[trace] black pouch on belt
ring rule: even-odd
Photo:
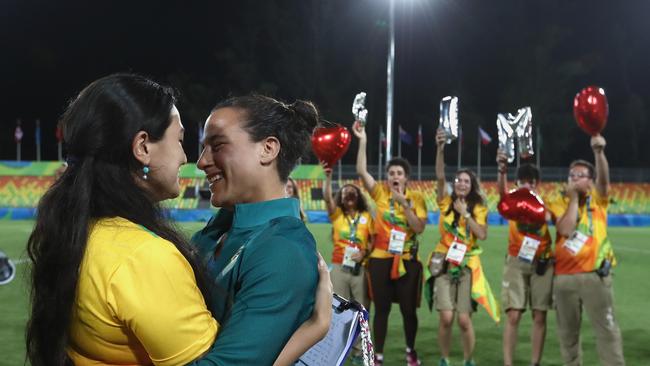
[[[549,258],[539,258],[537,261],[535,270],[537,275],[542,276],[545,274],[549,262]]]

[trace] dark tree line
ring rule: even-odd
[[[43,2],[35,13],[38,1],[21,3],[7,19],[30,15],[31,24],[14,20],[18,34],[26,33],[22,44],[8,42],[8,51],[28,50],[15,58],[5,57],[1,75],[19,103],[15,108],[3,98],[11,113],[0,124],[2,159],[14,158],[12,135],[15,118],[23,116],[26,131],[24,156],[30,159],[29,120],[41,118],[44,124],[44,156],[56,156],[53,138],[46,136],[68,99],[88,81],[114,71],[137,71],[171,83],[181,92],[181,112],[188,131],[187,150],[190,161],[196,158],[196,133],[211,107],[222,97],[254,91],[289,100],[299,98],[315,100],[326,120],[351,125],[351,101],[358,91],[368,92],[370,152],[368,161],[373,165],[377,160],[379,129],[385,126],[386,64],[388,41],[388,1],[364,0],[272,0],[264,1],[242,0],[235,2],[147,2],[113,3],[90,7],[79,1],[64,2],[54,7]],[[613,166],[650,167],[650,94],[646,89],[650,79],[650,37],[644,17],[650,10],[650,4],[641,0],[620,2],[550,0],[539,2],[510,0],[495,2],[476,0],[421,0],[397,3],[394,129],[394,146],[399,123],[414,136],[420,123],[424,133],[423,164],[433,164],[433,137],[438,118],[438,103],[443,96],[454,95],[460,97],[464,164],[475,165],[478,125],[492,135],[493,143],[483,150],[483,165],[493,164],[496,147],[496,114],[532,106],[534,124],[541,129],[542,166],[563,166],[576,157],[591,158],[587,136],[577,128],[572,115],[573,96],[584,86],[595,84],[606,89],[610,105],[610,118],[604,134],[608,141],[608,155]],[[414,146],[403,146],[403,154],[415,163],[417,151]],[[18,77],[6,69],[18,68],[22,63],[29,67]],[[355,141],[343,163],[354,164]],[[455,147],[447,154],[451,163],[455,158]]]

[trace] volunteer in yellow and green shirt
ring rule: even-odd
[[[580,337],[580,327],[583,308],[588,315],[596,335],[597,349],[600,361],[603,365],[616,366],[625,364],[622,348],[621,334],[615,315],[611,273],[611,269],[617,264],[607,232],[607,220],[609,177],[609,167],[604,151],[606,141],[601,135],[591,137],[591,146],[594,154],[595,166],[584,160],[573,161],[569,168],[569,180],[564,194],[546,205],[557,218],[557,235],[555,255],[556,261],[553,291],[556,308],[557,327],[561,351],[566,366],[582,365]]]
[[[332,224],[332,240],[333,244],[331,278],[334,292],[342,297],[359,302],[368,310],[369,302],[365,267],[369,253],[374,230],[374,223],[366,201],[359,187],[353,184],[345,184],[337,191],[336,195],[332,196],[332,170],[328,167],[324,167],[326,178],[324,185],[324,198],[329,218]],[[362,360],[362,354],[359,344],[359,338],[353,348],[351,357],[354,364],[360,364]]]
[[[544,346],[546,331],[546,315],[552,304],[552,291],[553,269],[550,264],[551,248],[551,239],[547,222],[539,225],[532,225],[510,220],[508,246],[503,273],[501,297],[503,309],[508,317],[503,332],[503,344],[504,366],[513,366],[513,355],[517,344],[518,328],[523,312],[529,307],[532,312],[533,325],[531,331],[531,365],[536,366],[540,364]],[[526,163],[521,165],[517,169],[517,186],[534,191],[540,181],[539,169],[534,165]],[[500,196],[504,197],[507,193],[507,157],[503,151],[498,150],[497,154],[498,174],[498,184]],[[548,222],[551,215],[546,212]]]
[[[392,302],[399,302],[404,324],[407,366],[419,365],[420,361],[414,348],[418,324],[416,309],[419,304],[422,285],[422,265],[417,254],[419,248],[416,236],[424,231],[427,217],[426,205],[421,193],[406,189],[411,165],[405,159],[395,158],[387,163],[387,184],[378,183],[367,171],[366,154],[367,137],[363,126],[356,121],[352,131],[359,139],[359,147],[356,166],[358,173],[376,205],[375,230],[376,236],[373,249],[370,255],[368,269],[370,281],[370,296],[375,305],[375,316],[373,321],[374,341],[376,356],[375,365],[382,365],[384,343],[386,338],[388,317],[390,313]]]
[[[460,170],[456,174],[451,195],[447,193],[444,158],[444,149],[447,137],[442,129],[438,129],[436,136],[437,149],[436,158],[437,203],[440,211],[439,227],[441,238],[429,260],[429,269],[434,280],[433,298],[440,317],[438,333],[438,341],[441,353],[440,365],[448,365],[454,316],[457,314],[457,320],[461,333],[465,366],[473,366],[472,354],[474,350],[475,338],[471,317],[476,302],[480,303],[498,320],[498,309],[481,269],[479,257],[481,250],[476,239],[485,240],[487,236],[487,209],[480,191],[479,184],[473,172],[466,170]]]

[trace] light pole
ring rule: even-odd
[[[392,128],[393,106],[393,93],[394,71],[395,42],[394,25],[394,14],[395,0],[389,0],[389,46],[387,64],[387,92],[386,121],[386,150],[385,159],[387,163],[392,157]]]

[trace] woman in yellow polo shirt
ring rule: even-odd
[[[31,313],[26,335],[27,357],[32,365],[87,365],[110,364],[146,365],[182,365],[197,359],[209,350],[215,339],[218,325],[205,303],[211,292],[210,282],[185,238],[164,218],[159,202],[179,196],[179,170],[187,160],[182,147],[184,132],[172,90],[138,75],[116,74],[97,80],[84,89],[68,107],[62,122],[69,166],[39,202],[36,224],[28,242],[28,252],[33,263],[32,270]],[[280,357],[285,360],[277,364],[287,365],[323,335],[329,325],[331,293],[327,271],[322,267],[316,315],[296,332]]]
[[[417,235],[424,231],[427,218],[426,206],[421,193],[406,188],[411,165],[404,159],[396,158],[387,163],[387,184],[378,183],[367,171],[366,154],[367,137],[363,126],[356,121],[352,130],[359,139],[359,147],[356,166],[365,188],[369,191],[376,204],[375,230],[376,236],[368,267],[370,282],[370,296],[375,305],[375,315],[373,324],[376,365],[383,365],[383,349],[387,331],[387,324],[392,302],[399,302],[404,324],[407,366],[421,365],[414,347],[418,324],[416,309],[419,305],[422,286],[422,265],[419,261]]]
[[[445,133],[440,129],[436,133],[437,152],[436,156],[437,202],[440,212],[439,227],[441,238],[430,261],[430,270],[435,278],[434,287],[434,299],[439,315],[438,341],[442,356],[440,366],[448,366],[453,322],[455,314],[461,333],[465,366],[474,366],[472,356],[474,349],[475,339],[471,316],[476,304],[472,297],[473,274],[472,263],[477,262],[480,251],[477,240],[485,240],[487,236],[487,208],[480,192],[479,184],[474,173],[468,170],[460,170],[456,174],[451,195],[447,191],[444,160]]]
[[[365,260],[370,253],[370,246],[374,230],[372,217],[365,199],[360,188],[353,184],[344,184],[333,197],[332,192],[332,168],[324,168],[326,179],[324,185],[324,198],[329,218],[332,224],[332,240],[333,244],[331,278],[334,292],[344,298],[357,301],[367,309],[369,308],[369,302],[365,266]],[[352,360],[353,364],[360,364],[362,360],[361,351],[358,340],[353,349]]]

